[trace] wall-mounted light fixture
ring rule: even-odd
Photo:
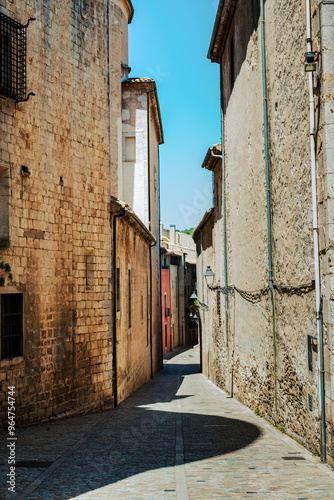
[[[204,275],[207,283],[208,287],[212,287],[214,283],[215,274],[209,265],[207,268]]]
[[[319,52],[307,52],[305,55],[304,66],[305,72],[315,72],[317,68],[317,64]]]

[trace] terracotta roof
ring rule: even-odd
[[[141,234],[149,243],[156,243],[156,239],[155,237],[139,217],[135,213],[128,204],[123,201],[111,196],[111,212],[118,215],[122,214],[125,218],[128,223],[132,226],[134,230]]]
[[[157,133],[158,139],[158,144],[163,144],[164,142],[162,123],[161,115],[157,90],[156,84],[154,80],[150,78],[140,77],[135,78],[128,78],[122,82],[122,87],[125,88],[129,87],[130,88],[142,88],[148,93],[153,116]]]
[[[221,143],[218,143],[209,148],[202,165],[202,168],[205,168],[211,171],[213,171],[215,168],[218,162],[221,162],[221,159],[216,157],[212,155],[212,151],[214,155],[220,155],[222,154],[222,150]]]
[[[201,221],[195,230],[192,236],[192,237],[196,244],[196,241],[197,237],[211,216],[214,212],[214,207],[210,207],[205,213]]]
[[[208,55],[207,57],[213,62],[219,63],[222,55],[229,31],[232,21],[235,9],[237,4],[237,0],[220,0],[210,45]]]

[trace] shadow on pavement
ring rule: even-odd
[[[100,419],[100,427],[92,433],[86,433],[86,440],[60,463],[56,470],[30,495],[33,499],[60,499],[67,500],[86,493],[90,498],[94,498],[96,490],[134,475],[162,468],[175,466],[175,451],[177,400],[190,401],[194,394],[177,396],[178,384],[181,376],[199,373],[199,364],[170,364],[153,379],[113,410],[97,415]],[[197,409],[194,401],[182,415],[185,462],[193,462],[223,455],[248,446],[262,434],[258,427],[247,422],[228,417],[205,414],[206,409],[203,405]],[[40,460],[47,453],[51,459],[57,433],[62,440],[61,427],[68,432],[69,426],[75,434],[85,416],[61,422],[41,424],[34,430],[29,445],[29,428],[25,429],[24,441],[26,445],[24,454],[18,445],[17,460]],[[20,493],[31,480],[29,469],[21,468],[17,470],[17,492]],[[54,437],[48,445],[45,425]],[[46,439],[43,450],[39,449],[43,434]],[[62,453],[67,452],[68,446],[65,441]],[[79,432],[75,439],[83,438]],[[36,437],[36,432],[45,433]]]

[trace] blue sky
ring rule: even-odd
[[[161,205],[161,219],[165,227],[174,223],[179,230],[197,226],[205,212],[212,204],[212,178],[211,173],[201,168],[206,152],[211,145],[220,141],[219,66],[208,60],[207,55],[219,0],[181,0],[177,1],[157,0],[133,0],[135,14],[132,22],[129,26],[129,64],[132,69],[129,77],[150,77],[156,80],[163,124],[165,144],[160,147]]]

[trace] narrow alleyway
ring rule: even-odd
[[[7,491],[7,487],[2,480],[0,495],[2,499],[28,500],[78,499],[82,500],[115,499],[209,499],[213,498],[300,499],[334,499],[334,473],[303,448],[242,405],[218,390],[199,373],[197,345],[166,360],[165,369],[113,411],[44,423],[17,429],[16,495]],[[8,472],[6,442],[7,434],[1,430],[1,477],[5,479]]]

